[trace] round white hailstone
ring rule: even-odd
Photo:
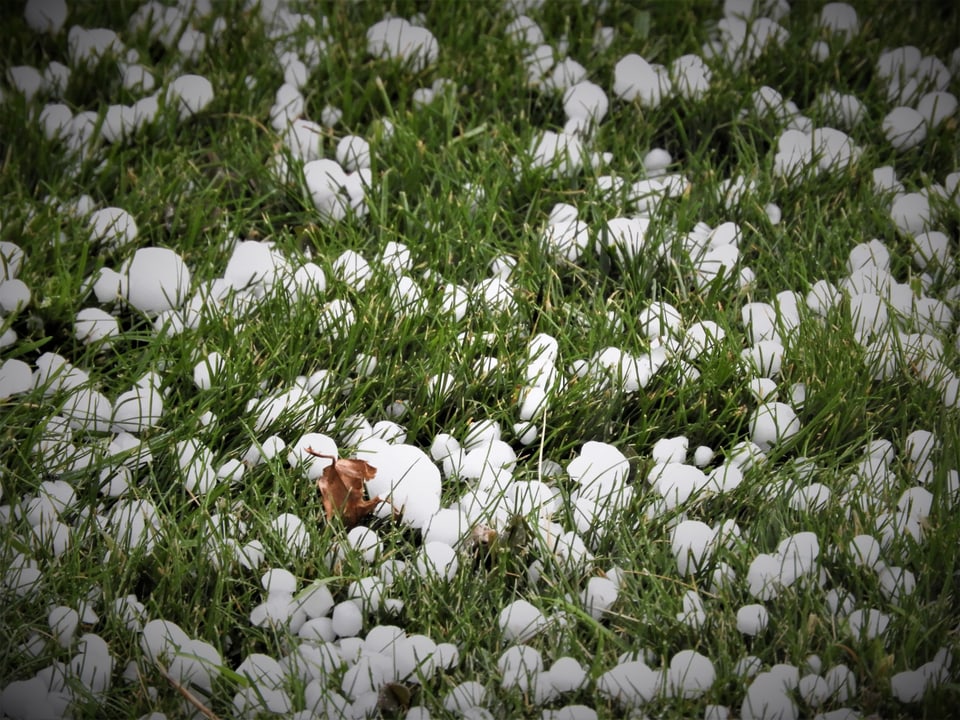
[[[283,594],[292,595],[296,590],[296,586],[297,582],[295,576],[287,570],[280,568],[272,568],[265,573],[261,578],[261,585],[267,591],[268,595],[275,594]]]
[[[44,86],[44,79],[42,73],[35,67],[23,65],[17,65],[9,68],[6,73],[11,85],[24,96],[27,102],[31,101]]]
[[[380,539],[376,531],[364,526],[356,526],[349,531],[347,535],[347,542],[354,550],[360,554],[365,562],[370,563],[374,562],[381,549],[381,544]]]
[[[298,637],[312,644],[321,645],[324,643],[332,643],[338,638],[333,629],[332,620],[328,617],[324,616],[310,619],[303,623],[297,632]]]
[[[882,593],[892,604],[897,604],[903,596],[910,595],[916,587],[916,577],[910,570],[895,566],[884,566],[878,574],[878,578]]]
[[[899,106],[890,111],[883,119],[881,126],[888,141],[898,151],[908,150],[919,145],[925,140],[927,133],[927,122],[923,115],[915,109],[904,106]]]
[[[868,242],[860,243],[853,247],[848,255],[846,266],[848,273],[852,274],[856,271],[863,268],[874,267],[889,271],[890,265],[890,251],[879,239],[873,239]]]
[[[651,219],[644,217],[629,218],[625,217],[616,217],[608,220],[601,238],[605,237],[606,245],[617,257],[622,262],[629,262],[636,258],[642,257],[647,244],[647,233]]]
[[[931,492],[923,487],[913,486],[902,493],[897,503],[897,508],[908,516],[922,520],[929,517],[932,509],[933,501],[933,496]]]
[[[654,148],[647,152],[643,159],[644,168],[648,176],[655,177],[664,173],[668,167],[673,161],[672,155],[666,150],[662,148]]]
[[[613,89],[615,95],[622,100],[629,102],[637,100],[645,107],[654,108],[658,106],[664,93],[664,86],[669,87],[669,80],[665,82],[660,73],[643,58],[636,54],[631,53],[620,59],[615,65]]]
[[[438,399],[444,399],[448,397],[454,386],[455,380],[453,376],[449,373],[442,373],[433,376],[429,379],[427,384],[430,395]]]
[[[821,279],[815,282],[805,297],[805,302],[808,308],[817,315],[822,317],[826,315],[829,310],[840,302],[843,297],[840,292],[830,281]]]
[[[168,103],[177,108],[181,119],[186,119],[204,110],[214,100],[214,91],[211,82],[205,77],[194,74],[185,74],[174,79],[169,86],[166,98]]]
[[[302,610],[309,619],[325,618],[333,608],[335,604],[333,596],[326,583],[321,580],[314,582],[302,590],[296,597],[297,607]]]
[[[353,307],[346,298],[337,298],[324,305],[321,309],[318,325],[320,333],[336,339],[342,338],[354,324],[356,319]]]
[[[660,464],[675,462],[676,463],[681,463],[685,461],[689,445],[689,439],[683,436],[668,438],[662,438],[656,441],[651,452],[651,456],[655,463]]]
[[[583,687],[587,678],[587,672],[576,659],[564,655],[556,660],[549,669],[549,679],[555,690],[560,693],[573,692]]]
[[[849,312],[856,338],[860,343],[865,343],[883,333],[887,330],[889,323],[889,313],[887,305],[880,296],[872,293],[859,293],[850,297],[849,306]]]
[[[77,628],[80,622],[80,617],[75,609],[65,606],[58,606],[51,609],[48,615],[48,624],[52,634],[60,646],[65,648],[70,647]]]
[[[439,47],[437,40],[428,29],[411,24],[407,19],[395,17],[379,21],[370,27],[366,33],[368,52],[375,57],[396,60],[409,65],[414,72],[418,72],[433,64],[438,59]]]
[[[688,699],[699,698],[709,690],[716,678],[716,672],[712,661],[705,656],[693,650],[680,650],[673,656],[666,674],[667,689],[673,696]]]
[[[842,170],[859,157],[860,151],[851,138],[841,131],[833,128],[825,127],[814,129],[811,134],[814,154],[817,158],[819,167],[824,170]]]
[[[149,247],[137,249],[133,257],[121,272],[126,278],[125,295],[128,302],[140,312],[151,315],[180,307],[187,298],[191,280],[190,270],[178,254],[168,248]]]
[[[514,42],[531,46],[536,46],[544,42],[544,35],[538,24],[528,16],[520,14],[509,23],[504,30],[505,35]]]
[[[761,340],[761,341],[741,351],[740,355],[750,370],[761,377],[776,378],[780,373],[780,369],[783,365],[783,359],[784,349],[782,344],[775,340]]]
[[[477,448],[501,439],[501,429],[496,420],[488,419],[476,421],[471,424],[467,433],[463,440],[462,445],[463,450],[469,452]]]
[[[548,395],[545,389],[537,384],[523,389],[520,394],[520,405],[519,416],[521,420],[526,422],[532,420],[542,412],[547,406]]]
[[[750,594],[754,597],[761,600],[768,600],[777,596],[781,588],[780,576],[781,578],[782,559],[776,555],[761,553],[754,558],[748,569],[747,578]]]
[[[664,499],[667,510],[680,506],[702,489],[706,487],[708,480],[704,472],[695,466],[682,463],[669,463],[653,466],[647,476],[648,482],[652,484],[656,492]]]
[[[947,268],[951,257],[950,248],[950,240],[946,234],[940,231],[930,231],[916,234],[912,239],[914,263],[922,270],[929,268]]]
[[[756,400],[763,402],[776,400],[777,396],[777,385],[772,379],[768,378],[754,377],[749,381],[749,389]]]
[[[457,685],[443,697],[443,709],[450,713],[456,713],[464,716],[467,711],[481,707],[486,700],[487,692],[484,686],[476,681],[466,681]]]
[[[202,360],[195,365],[193,371],[193,380],[196,387],[201,390],[207,390],[211,388],[215,377],[221,374],[224,370],[225,362],[221,353],[213,351]]]
[[[0,400],[4,400],[10,397],[27,392],[34,387],[33,373],[29,365],[20,359],[9,359],[0,364]]]
[[[596,685],[596,690],[602,697],[616,702],[626,708],[639,707],[649,702],[659,694],[662,681],[662,673],[649,667],[645,662],[638,660],[633,660],[620,663],[597,678]]]
[[[927,679],[923,673],[919,670],[906,670],[897,673],[892,676],[890,681],[892,693],[897,700],[904,703],[915,703],[921,701],[927,689],[928,684]]]
[[[691,99],[697,99],[701,97],[708,91],[712,77],[712,72],[700,56],[693,54],[686,54],[676,58],[671,62],[669,70],[673,86],[680,97]]]
[[[63,27],[68,14],[68,8],[66,0],[27,0],[24,9],[24,18],[28,26],[34,31],[40,33],[58,34]]]
[[[749,686],[742,702],[740,710],[740,720],[797,720],[799,716],[799,709],[780,679],[770,673],[760,673]]]
[[[89,430],[96,432],[106,431],[110,429],[110,420],[113,415],[113,408],[109,400],[100,392],[81,387],[73,390],[67,399],[61,411],[69,420],[71,428]]]
[[[68,129],[73,118],[73,114],[69,107],[62,103],[46,104],[38,116],[38,120],[43,129],[45,137],[49,140],[53,140],[61,136]]]
[[[74,329],[76,338],[85,344],[93,344],[117,336],[121,330],[117,318],[98,308],[85,308],[77,313]]]
[[[144,387],[138,386],[121,394],[117,397],[114,407],[113,421],[114,427],[122,431],[133,433],[139,433],[145,429],[157,426],[163,414],[164,408],[163,395],[159,389],[151,386]]]
[[[936,435],[930,431],[924,430],[915,430],[908,434],[904,441],[904,453],[916,464],[921,464],[929,460],[936,449],[938,445]]]
[[[577,219],[571,219],[548,224],[544,229],[541,238],[541,242],[548,252],[555,257],[564,259],[570,262],[576,262],[580,260],[590,241],[589,228],[585,222]]]
[[[844,2],[829,2],[822,7],[820,15],[820,26],[832,34],[842,34],[848,39],[858,34],[860,29],[858,17],[855,9],[850,5]]]
[[[437,667],[447,670],[451,670],[459,664],[460,656],[459,649],[455,644],[447,642],[448,643],[438,643],[435,647],[435,660]]]
[[[312,201],[322,220],[326,222],[343,220],[346,216],[350,205],[346,190],[348,182],[346,171],[336,161],[325,158],[321,158],[307,163],[303,166],[304,180]]]
[[[605,577],[594,576],[588,580],[586,588],[581,592],[580,599],[585,609],[595,620],[599,620],[617,600],[619,591],[616,583]]]
[[[271,530],[278,535],[282,543],[296,555],[303,555],[309,547],[310,539],[305,525],[301,519],[292,513],[281,513],[271,523]]]
[[[699,446],[694,450],[693,459],[693,464],[699,468],[703,468],[710,464],[715,456],[715,453],[713,449],[707,446]]]
[[[338,142],[336,150],[336,159],[346,171],[351,172],[364,168],[370,168],[370,145],[364,138],[353,135],[346,135]]]
[[[552,175],[556,177],[576,174],[583,167],[586,151],[579,137],[547,130],[538,135],[530,147],[528,155],[531,168],[547,168],[552,169]]]
[[[871,535],[857,535],[850,543],[850,553],[853,557],[854,563],[866,567],[877,568],[880,564],[880,543],[876,538]]]
[[[499,613],[498,624],[505,641],[523,643],[535,636],[548,625],[548,621],[541,611],[526,600],[520,599],[509,604]]]
[[[823,484],[814,482],[809,485],[798,488],[791,496],[789,502],[791,508],[796,511],[815,513],[824,510],[829,504],[831,497],[831,492],[830,488]]]
[[[445,543],[434,541],[424,545],[416,560],[416,567],[419,574],[423,577],[438,577],[450,581],[454,578],[457,572],[459,565],[456,553],[451,546]]]
[[[427,522],[422,532],[424,544],[431,542],[439,542],[454,548],[468,532],[470,528],[469,520],[461,510],[452,508],[443,508],[436,512]]]
[[[890,620],[889,615],[873,608],[855,610],[847,616],[847,620],[851,634],[855,638],[869,640],[882,636],[889,625]]]
[[[338,637],[343,638],[348,638],[355,637],[360,633],[363,623],[362,613],[358,604],[350,599],[336,604],[333,608],[331,618],[333,630]]]
[[[501,654],[497,662],[497,667],[501,675],[501,686],[506,689],[517,688],[526,693],[533,685],[535,677],[544,669],[543,660],[539,651],[532,647],[525,645],[513,645]]]
[[[778,402],[768,402],[759,406],[751,416],[750,425],[751,440],[764,451],[794,436],[800,429],[800,422],[792,407],[784,403]]]
[[[592,123],[599,123],[605,118],[609,105],[609,101],[603,89],[594,83],[585,80],[572,85],[564,92],[563,99],[564,110],[567,118],[586,118]]]
[[[90,240],[102,244],[111,250],[120,249],[132,243],[136,240],[138,232],[136,221],[130,213],[118,207],[106,207],[94,211],[89,215],[88,223],[90,230]]]
[[[751,604],[741,607],[737,612],[736,621],[738,631],[745,635],[753,637],[764,631],[768,625],[769,617],[768,612],[765,606],[761,604]]]
[[[802,677],[797,685],[800,696],[807,705],[812,708],[820,707],[831,696],[825,679],[815,674],[810,674]]]
[[[684,520],[675,526],[672,533],[671,548],[675,558],[680,575],[686,576],[697,573],[712,551],[715,538],[715,530],[703,522],[695,520]]]
[[[639,329],[644,336],[650,339],[679,334],[683,320],[679,311],[672,305],[661,300],[650,304],[639,313],[638,318]]]
[[[319,159],[322,155],[321,143],[324,131],[321,125],[315,122],[301,118],[296,118],[287,127],[283,136],[284,143],[294,157],[305,163]]]

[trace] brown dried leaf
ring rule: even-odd
[[[327,520],[331,519],[336,514],[341,516],[345,525],[349,527],[355,526],[362,518],[373,512],[382,499],[378,497],[365,499],[365,482],[376,476],[376,469],[364,460],[337,457],[316,452],[308,446],[304,451],[316,457],[332,460],[331,464],[326,467],[318,480],[318,484]]]

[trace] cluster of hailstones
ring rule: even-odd
[[[402,507],[402,521],[421,532],[423,545],[411,560],[386,559],[382,541],[371,527],[354,527],[329,560],[353,552],[377,570],[350,583],[339,602],[323,580],[298,591],[295,576],[280,567],[269,570],[261,578],[266,598],[249,613],[252,624],[285,628],[298,639],[281,658],[252,653],[235,670],[251,682],[236,692],[232,703],[238,716],[252,717],[261,712],[341,713],[346,717],[368,717],[388,683],[417,684],[458,663],[458,646],[388,625],[374,626],[362,638],[365,619],[376,609],[401,614],[404,601],[388,596],[396,579],[407,572],[432,582],[451,582],[459,571],[458,549],[477,523],[497,527],[515,513],[541,515],[537,541],[570,567],[594,560],[582,538],[550,520],[560,499],[547,483],[514,479],[509,471],[515,458],[493,422],[479,423],[461,443],[446,434],[437,437],[428,454],[405,443],[405,437],[361,430],[357,453],[382,469],[367,490],[385,498],[384,512]],[[638,708],[662,696],[701,698],[717,677],[712,661],[694,650],[681,650],[662,668],[650,653],[630,653],[591,681],[576,659],[559,656],[550,665],[528,641],[572,620],[565,611],[544,612],[527,600],[516,600],[501,610],[497,619],[506,648],[496,664],[503,689],[520,689],[544,705],[591,685],[600,696],[625,708]],[[885,564],[882,553],[896,537],[907,532],[920,542],[934,498],[922,485],[930,480],[936,437],[918,430],[904,444],[919,484],[904,492],[893,511],[878,514],[877,536],[859,535],[842,551],[855,563],[876,571],[886,596],[894,605],[914,591],[915,579],[908,569]],[[741,709],[742,717],[762,718],[772,706],[796,718],[795,692],[811,707],[856,696],[856,676],[843,664],[825,669],[814,655],[801,668],[783,664],[762,672],[760,659],[746,656],[737,669],[750,683]],[[145,661],[159,663],[174,680],[210,694],[222,667],[222,657],[209,643],[190,636],[168,620],[147,620],[145,609],[135,596],[126,596],[108,608],[139,636]],[[744,578],[754,601],[736,611],[737,628],[752,637],[766,630],[772,601],[793,585],[823,586],[825,578],[819,567],[820,546],[815,533],[802,532],[784,538],[774,552],[755,555]],[[73,702],[76,680],[96,696],[107,691],[116,661],[102,637],[85,632],[77,642],[78,652],[67,666],[7,685],[2,694],[3,707],[16,718],[22,703],[40,701],[53,712]],[[578,487],[571,500],[580,533],[589,529],[583,520],[602,528],[609,509],[630,497],[627,459],[612,445],[587,442],[565,471]],[[756,448],[739,448],[722,468],[707,475],[687,462],[686,438],[664,438],[651,450],[655,465],[647,478],[668,508],[709,492],[720,492],[763,456]],[[714,551],[734,548],[741,532],[733,520],[712,526],[685,519],[672,526],[671,546],[680,576],[695,576],[715,564],[706,586],[712,589],[738,580],[727,563],[710,563]],[[886,497],[899,480],[890,464],[896,452],[889,442],[872,442],[849,480],[850,492],[867,498]],[[827,591],[827,605],[853,638],[885,638],[891,617],[877,608],[859,605],[850,593],[839,587]],[[106,522],[119,541],[149,548],[160,533],[156,509],[123,502]],[[47,527],[68,517],[77,500],[68,484],[53,481],[21,506],[40,536]],[[932,661],[892,677],[892,691],[903,700],[914,700],[947,678],[951,655],[942,650]],[[589,579],[575,602],[600,621],[619,599],[622,571],[615,567]],[[447,691],[443,708],[466,717],[491,717],[495,699],[478,681],[464,681]],[[48,617],[52,635],[69,648],[81,624],[97,623],[95,592],[87,606],[52,608]],[[336,443],[326,435],[308,434],[291,447],[287,460],[317,478],[327,461],[302,452],[308,445],[336,455]],[[301,520],[289,514],[276,518],[271,529],[286,547],[300,554],[307,552],[310,539]],[[698,630],[707,620],[710,600],[690,589],[676,620]],[[3,578],[7,588],[27,594],[41,581],[38,568],[17,562]],[[447,476],[467,481],[469,489],[452,505],[441,508],[439,463]],[[574,705],[545,712],[545,717],[594,717],[590,708]],[[250,542],[236,559],[252,568],[261,565],[264,555]],[[305,686],[303,707],[290,691],[291,683]],[[544,564],[536,560],[527,571],[536,584]],[[134,662],[122,672],[127,680],[137,680],[140,671]],[[224,534],[211,545],[237,549]],[[814,471],[808,464],[797,469],[798,477]],[[38,633],[25,647],[46,642]],[[711,717],[722,717],[720,707],[710,707]],[[700,448],[693,462],[708,459]],[[414,717],[429,717],[420,707]]]

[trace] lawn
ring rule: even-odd
[[[946,718],[956,711],[960,591],[960,374],[958,231],[960,227],[960,14],[932,2],[517,0],[386,2],[31,0],[5,10],[0,112],[0,639],[0,717],[23,718],[591,718]]]

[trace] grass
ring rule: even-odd
[[[955,116],[912,151],[895,153],[879,129],[889,105],[873,66],[882,49],[910,43],[946,62],[960,42],[959,18],[928,3],[855,3],[863,31],[821,64],[809,57],[819,6],[800,2],[783,21],[790,37],[738,70],[714,61],[710,92],[696,101],[671,96],[653,110],[612,98],[613,67],[629,51],[665,65],[684,53],[699,53],[721,11],[712,3],[563,2],[530,11],[551,44],[565,36],[570,52],[612,99],[592,147],[612,153],[610,166],[555,179],[546,171],[515,172],[515,163],[542,129],[560,130],[565,119],[559,96],[526,87],[521,48],[504,40],[511,16],[497,3],[335,3],[329,7],[327,45],[304,90],[307,118],[334,104],[344,115],[320,140],[326,158],[346,133],[373,138],[377,124],[389,119],[394,135],[374,144],[368,216],[322,223],[301,184],[281,181],[268,168],[282,140],[267,121],[282,74],[263,23],[240,3],[213,3],[228,21],[222,40],[185,69],[208,77],[217,93],[208,109],[184,122],[167,113],[125,143],[104,146],[79,166],[31,120],[36,109],[8,87],[0,107],[2,240],[20,244],[27,256],[19,276],[32,291],[31,304],[1,320],[18,335],[1,356],[33,363],[46,351],[68,358],[111,400],[155,370],[165,394],[162,422],[140,434],[153,460],[137,467],[125,499],[98,495],[109,434],[76,432],[72,446],[38,450],[47,423],[67,398],[35,391],[0,402],[3,565],[29,557],[42,572],[34,593],[2,589],[0,687],[75,657],[80,632],[98,633],[116,660],[110,689],[97,699],[81,693],[73,717],[182,715],[181,698],[143,654],[138,638],[109,610],[115,600],[135,593],[149,619],[169,619],[222,654],[223,670],[205,703],[224,718],[243,679],[232,673],[251,652],[280,657],[297,642],[284,627],[253,628],[248,614],[264,598],[259,577],[270,567],[289,569],[303,587],[320,578],[341,601],[353,580],[376,574],[382,560],[414,561],[421,534],[389,519],[364,520],[382,538],[381,558],[371,566],[352,553],[330,562],[347,529],[325,519],[315,486],[279,454],[198,498],[185,490],[173,447],[194,437],[210,449],[217,466],[276,435],[290,445],[309,430],[345,438],[352,417],[399,422],[410,444],[427,451],[438,432],[463,440],[474,423],[495,419],[518,456],[514,478],[537,479],[545,458],[566,466],[589,440],[613,444],[630,460],[634,499],[587,541],[594,560],[571,570],[537,543],[533,518],[519,518],[490,552],[462,549],[458,574],[449,583],[402,573],[387,593],[405,604],[398,616],[380,608],[365,617],[364,633],[380,621],[459,646],[461,662],[412,689],[412,701],[443,718],[442,699],[458,683],[475,679],[489,688],[488,708],[497,717],[539,717],[542,708],[518,690],[501,690],[495,662],[507,645],[494,629],[501,608],[520,597],[567,621],[530,640],[549,663],[567,653],[582,663],[593,682],[625,653],[646,650],[664,668],[677,651],[692,648],[713,660],[719,677],[701,699],[659,698],[649,708],[660,717],[702,716],[708,702],[739,710],[749,682],[736,674],[737,661],[752,653],[767,667],[820,656],[824,670],[844,662],[857,676],[857,692],[843,706],[884,717],[945,717],[958,702],[955,680],[928,691],[918,703],[900,703],[891,694],[890,677],[931,660],[941,646],[957,651],[959,526],[948,483],[960,460],[956,414],[905,365],[881,381],[871,376],[843,304],[819,319],[807,315],[788,342],[778,388],[782,401],[793,383],[806,384],[800,433],[772,450],[733,493],[696,498],[674,512],[659,513],[646,478],[655,441],[679,434],[724,456],[748,436],[754,400],[739,354],[747,345],[739,308],[824,279],[840,284],[852,246],[877,237],[889,248],[896,280],[921,287],[907,237],[896,234],[887,199],[872,190],[872,168],[892,164],[908,192],[930,186],[960,166]],[[135,245],[172,248],[189,266],[195,287],[224,274],[234,238],[269,240],[294,268],[310,259],[325,271],[325,291],[293,298],[275,285],[248,315],[211,311],[183,334],[157,334],[150,318],[117,304],[120,334],[110,342],[86,346],[73,336],[76,312],[97,305],[88,280],[102,268],[118,269],[135,247],[113,251],[90,243],[84,221],[56,207],[81,195],[131,212],[140,230]],[[606,220],[631,213],[624,199],[598,191],[597,175],[643,178],[643,155],[653,146],[668,149],[691,188],[659,208],[650,231],[665,243],[701,222],[741,226],[740,262],[756,274],[747,287],[721,281],[697,288],[690,259],[675,251],[622,263],[605,250],[589,250],[578,264],[553,261],[538,241],[548,213],[559,202],[573,204],[596,238]],[[760,86],[771,85],[822,125],[813,101],[824,88],[853,93],[866,104],[866,121],[849,131],[863,155],[846,170],[788,182],[771,172],[780,127],[764,118],[736,119]],[[569,377],[571,365],[611,346],[639,356],[650,349],[635,320],[653,300],[675,304],[687,326],[708,319],[727,331],[717,348],[693,361],[700,379],[687,382],[672,362],[635,394]],[[902,443],[917,428],[936,434],[933,504],[922,542],[896,536],[881,558],[916,574],[917,588],[897,605],[884,596],[876,573],[856,566],[846,549],[855,534],[882,535],[876,517],[915,482]],[[754,639],[737,632],[736,609],[752,601],[745,579],[752,559],[801,530],[818,535],[823,588],[807,578],[767,603],[771,626]],[[556,337],[563,385],[549,405],[538,441],[523,447],[514,435],[529,338],[540,331]],[[422,72],[367,55],[365,31],[387,11],[406,18],[419,11],[440,45],[439,61]],[[679,577],[670,547],[671,529],[681,515],[713,524],[735,519],[742,531],[741,543],[718,551],[695,578]],[[71,5],[70,25],[115,27],[161,82],[179,75],[177,53],[123,29],[137,4],[118,2]],[[334,379],[320,399],[328,412],[303,421],[286,414],[260,431],[247,404],[322,370]],[[63,515],[71,540],[60,556],[34,539],[20,508],[53,478],[69,482],[76,499]],[[439,311],[446,282],[473,291],[503,256],[519,260],[510,278],[515,307],[491,313],[475,295],[460,322]],[[865,510],[848,505],[845,494],[865,445],[889,439],[897,451],[890,489]],[[74,72],[64,100],[74,112],[137,99],[119,85],[112,60]],[[118,503],[143,499],[156,505],[160,528],[152,551],[122,548],[104,521]],[[65,61],[67,35],[37,36],[15,14],[4,23],[9,41],[4,67]],[[851,637],[824,602],[828,588],[849,590],[860,608],[879,608],[892,618],[887,636],[868,641]],[[426,309],[407,312],[390,299],[396,282],[377,260],[389,242],[406,244]],[[802,456],[834,496],[820,512],[797,512],[782,489]],[[576,601],[587,578],[615,567],[623,572],[619,597],[608,616],[597,622]],[[49,608],[86,603],[97,613],[64,648],[49,637]],[[240,542],[263,541],[263,565],[252,570],[237,563],[211,525],[228,521]],[[336,276],[332,264],[345,249],[361,253],[375,271],[362,291]],[[334,299],[349,302],[357,320],[336,336],[318,331],[323,306]],[[282,512],[304,519],[310,551],[297,554],[271,526]],[[223,377],[206,391],[193,386],[193,366],[214,350],[226,359]],[[687,590],[700,591],[708,618],[699,630],[675,620]],[[608,718],[623,711],[589,686],[549,705],[586,703]],[[546,478],[564,500],[555,520],[570,530],[572,482],[563,472]],[[457,87],[423,108],[412,106],[413,90],[450,77]],[[725,207],[719,183],[739,174],[756,184],[735,206]],[[958,281],[955,265],[931,281],[926,294],[943,298]],[[942,333],[945,365],[957,371],[956,323]],[[954,248],[960,213],[948,200],[940,217]],[[721,560],[737,574],[731,586],[715,589],[708,580]],[[469,483],[445,477],[441,504],[455,503]],[[450,372],[454,388],[442,398],[428,392],[428,379]],[[611,47],[595,50],[592,36],[600,24],[616,30]],[[480,377],[474,365],[488,356],[501,362],[496,373]],[[374,373],[356,372],[360,352],[377,357]],[[70,467],[70,453],[92,448],[88,466]],[[763,208],[774,201],[784,220],[772,225]],[[534,559],[544,564],[538,584],[526,575]],[[120,679],[128,660],[136,663],[135,681]],[[485,191],[471,209],[470,184]],[[289,41],[302,44],[311,33],[301,29]],[[295,710],[304,687],[292,685]],[[798,700],[803,717],[817,712]],[[196,22],[210,32],[213,16]]]

